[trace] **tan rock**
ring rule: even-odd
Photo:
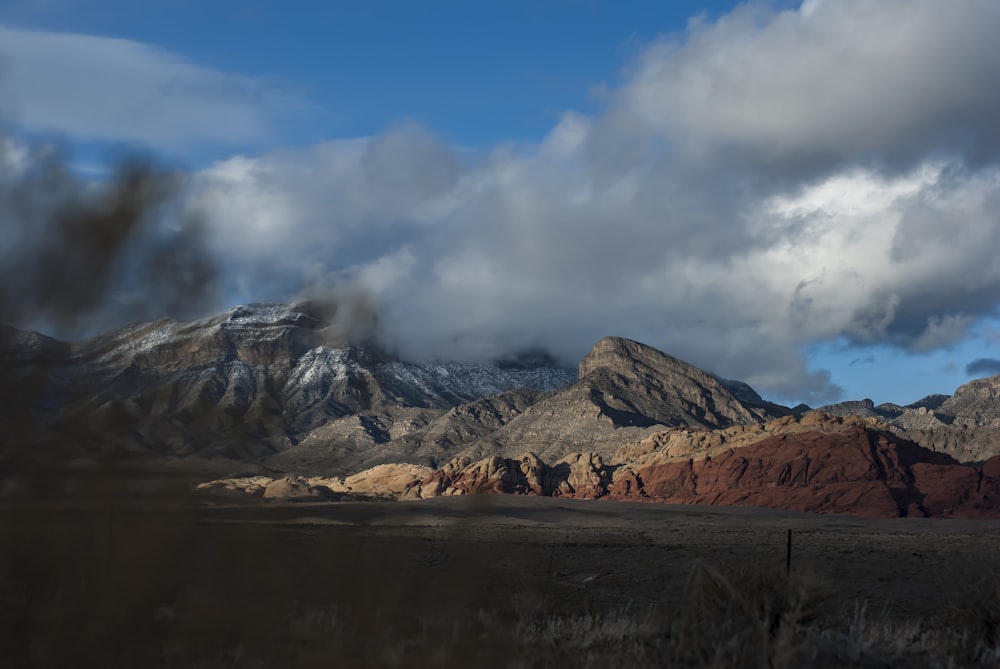
[[[309,481],[301,477],[285,477],[276,480],[266,486],[262,495],[264,499],[275,499],[309,501],[325,501],[332,498],[331,491],[324,487],[310,485]]]
[[[534,453],[525,453],[517,459],[492,456],[472,463],[468,457],[456,458],[437,471],[432,472],[422,484],[423,488],[428,492],[433,490],[442,495],[465,494],[528,494],[541,495],[546,494],[545,483],[546,466]]]
[[[600,455],[592,453],[573,453],[558,460],[548,469],[547,486],[553,496],[580,498],[599,498],[606,494],[607,486],[610,481],[610,474]]]
[[[352,494],[376,497],[399,498],[406,496],[420,498],[419,486],[434,470],[428,467],[410,464],[382,464],[345,478],[342,485],[346,491]]]

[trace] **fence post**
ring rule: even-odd
[[[792,545],[792,531],[790,528],[787,532],[786,559],[786,574],[790,574],[791,563]]]

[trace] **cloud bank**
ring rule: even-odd
[[[469,153],[441,143],[426,129],[405,123],[372,138],[323,144],[306,150],[224,160],[200,174],[196,203],[209,213],[218,246],[228,251],[234,292],[253,298],[311,272],[353,280],[380,302],[385,330],[404,356],[486,357],[540,345],[572,361],[607,333],[635,337],[725,376],[741,378],[773,395],[819,402],[839,395],[826,370],[809,370],[802,349],[815,342],[843,339],[857,345],[889,343],[916,353],[958,343],[979,318],[995,314],[1000,287],[1000,121],[1000,90],[994,77],[1000,49],[991,28],[1000,24],[1000,5],[990,0],[943,3],[932,0],[828,0],[783,13],[745,5],[715,22],[693,21],[684,33],[665,37],[640,53],[598,116],[567,113],[539,145],[507,145]]]
[[[500,145],[472,150],[450,146],[419,125],[404,122],[374,137],[329,142],[308,148],[228,158],[194,175],[188,205],[204,216],[207,242],[216,252],[227,295],[238,301],[286,298],[306,285],[350,286],[378,304],[386,342],[408,357],[488,358],[540,346],[573,363],[602,336],[613,334],[636,338],[726,377],[743,379],[771,396],[816,404],[837,398],[840,391],[826,370],[809,368],[804,350],[817,342],[843,341],[859,347],[888,344],[913,353],[953,346],[982,318],[996,315],[1000,283],[1000,91],[996,83],[1000,5],[994,0],[811,0],[792,12],[743,5],[717,21],[694,20],[685,31],[651,43],[628,67],[598,115],[567,112],[539,144]],[[240,83],[227,81],[200,107],[210,128],[239,137],[256,133],[264,121],[243,109]],[[189,122],[156,127],[152,115],[118,119],[137,136],[182,136]],[[136,51],[140,61],[198,78],[215,76],[128,43],[105,47]],[[101,129],[99,105],[78,121]]]

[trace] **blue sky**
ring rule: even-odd
[[[414,119],[435,130],[443,140],[462,145],[541,140],[565,110],[598,108],[601,85],[617,83],[628,60],[658,36],[683,30],[690,19],[701,16],[712,18],[731,9],[733,2],[678,1],[518,0],[499,2],[376,0],[365,2],[296,2],[293,11],[277,2],[245,0],[199,2],[152,0],[148,2],[61,0],[18,0],[0,2],[0,16],[7,25],[129,39],[163,48],[208,68],[260,78],[271,93],[293,96],[304,107],[284,118],[274,144],[304,145],[333,138],[373,135],[400,119]],[[186,156],[203,162],[222,154],[186,152]]]
[[[761,3],[569,0],[486,2],[380,0],[351,3],[234,1],[0,0],[0,116],[14,144],[61,143],[81,174],[99,178],[110,154],[141,150],[191,174],[185,205],[204,217],[224,275],[226,301],[290,298],[296,290],[359,294],[379,305],[389,342],[410,357],[485,357],[541,345],[572,361],[606,333],[634,337],[724,376],[744,379],[775,400],[812,403],[863,397],[905,403],[967,382],[966,364],[998,358],[1000,146],[994,73],[1000,50],[988,29],[1000,15],[992,0],[959,0],[954,5],[915,0],[816,0]]]

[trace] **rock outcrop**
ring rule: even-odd
[[[356,498],[397,499],[420,498],[421,484],[435,473],[431,468],[407,464],[385,464],[343,478],[333,477],[313,477],[291,476],[279,477],[257,476],[219,479],[198,484],[197,490],[211,493],[236,492],[264,499],[282,501],[335,501],[347,496]]]

